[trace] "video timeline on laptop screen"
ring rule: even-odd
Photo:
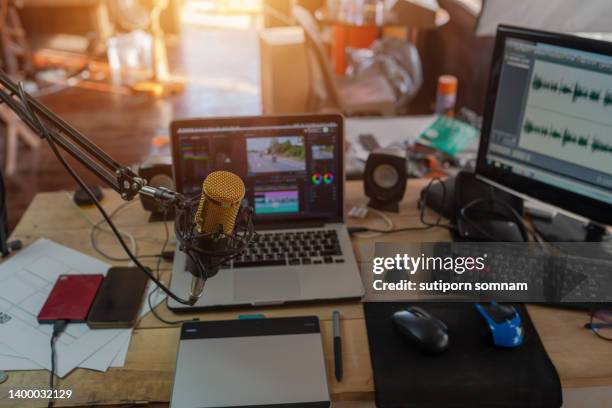
[[[340,171],[341,157],[342,136],[336,122],[266,126],[232,127],[191,127],[179,128],[176,132],[174,163],[178,190],[185,194],[196,195],[201,193],[203,179],[212,171],[225,170],[233,172],[243,179],[246,187],[245,204],[254,207],[256,221],[287,219],[338,219],[342,212],[341,193],[342,183]]]

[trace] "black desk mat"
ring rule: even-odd
[[[446,323],[449,329],[449,348],[443,354],[432,356],[422,354],[395,330],[391,318],[394,312],[412,304],[402,303],[375,302],[363,304],[375,383],[376,404],[378,408],[429,407],[481,407],[485,408],[510,407],[532,408],[539,407],[560,407],[562,403],[561,385],[557,372],[546,352],[524,305],[515,305],[521,316],[525,334],[525,341],[521,347],[513,349],[502,349],[494,347],[479,314],[471,303],[428,303],[418,305]]]

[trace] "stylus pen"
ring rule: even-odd
[[[337,311],[333,311],[332,315],[333,325],[333,338],[335,373],[335,377],[339,383],[342,379],[343,374],[342,357],[342,346],[340,326],[340,313]]]

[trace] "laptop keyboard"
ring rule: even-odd
[[[342,251],[336,230],[322,229],[304,231],[265,233],[260,233],[256,235],[252,243],[242,255],[237,257],[232,261],[226,263],[221,267],[228,268],[232,266],[235,268],[269,266],[275,266],[343,263]]]

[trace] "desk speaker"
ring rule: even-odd
[[[367,160],[364,175],[364,188],[366,196],[370,198],[368,205],[373,208],[385,211],[399,212],[399,203],[402,199],[404,195],[406,187],[406,154],[403,149],[387,148],[374,150],[369,156]]]
[[[165,187],[173,190],[175,189],[174,185],[171,158],[164,156],[152,156],[139,165],[137,173],[141,177],[147,180],[149,185],[156,187]],[[164,209],[161,207],[159,202],[153,198],[141,194],[140,197],[143,208],[156,216],[162,216]],[[166,215],[170,218],[170,213]]]

